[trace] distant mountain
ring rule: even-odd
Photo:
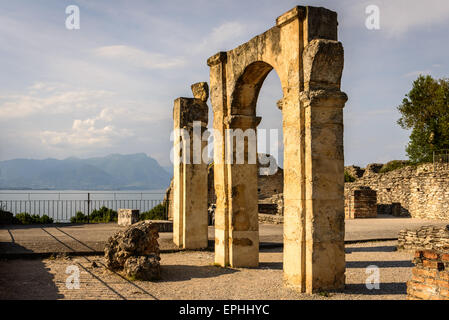
[[[57,189],[62,190],[66,189],[81,190],[151,190],[167,188],[170,182],[171,175],[154,159],[142,153],[129,155],[113,154],[103,157],[81,159],[72,157],[63,160],[51,159],[40,160],[26,159],[19,159],[0,161],[0,189]]]

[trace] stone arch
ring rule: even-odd
[[[236,82],[231,99],[231,113],[234,114],[256,115],[256,106],[259,93],[265,79],[273,69],[271,65],[262,61],[256,61],[247,66]]]
[[[248,162],[236,163],[228,160],[235,158],[236,150],[229,132],[236,129],[255,129],[261,119],[256,116],[255,106],[260,89],[266,76],[274,67],[281,81],[283,96],[278,105],[283,115],[284,153],[284,280],[286,284],[304,292],[323,290],[340,289],[344,286],[345,272],[344,239],[344,205],[343,188],[344,180],[343,141],[343,108],[347,98],[340,90],[340,82],[343,65],[343,47],[337,40],[337,16],[335,12],[322,8],[298,6],[278,17],[273,28],[230,51],[220,52],[208,59],[210,70],[210,94],[214,117],[214,130],[218,134],[214,141],[214,185],[217,198],[215,214],[215,262],[223,266],[244,267],[254,267],[258,265],[259,246],[257,198],[257,165]],[[248,142],[245,146],[245,159],[248,159]]]

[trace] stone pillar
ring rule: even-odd
[[[226,52],[220,52],[208,59],[207,63],[210,68],[210,77],[211,81],[210,98],[214,113],[213,126],[215,131],[214,144],[214,185],[216,197],[215,222],[215,263],[224,266],[229,266],[229,235],[228,231],[230,223],[230,219],[227,192],[228,184],[227,167],[225,164],[225,153],[224,149],[225,141],[225,131],[224,118],[227,108],[226,75],[226,63],[227,57]]]
[[[226,151],[229,160],[232,155],[232,161],[228,160],[226,164],[228,175],[228,203],[230,212],[229,227],[227,231],[229,239],[228,245],[229,261],[230,266],[235,267],[257,267],[259,263],[259,232],[258,209],[258,177],[257,154],[255,149],[251,151],[250,145],[255,146],[257,145],[256,129],[261,120],[261,117],[242,115],[234,115],[227,118],[225,122],[227,129],[233,129],[233,131],[227,131],[227,137]],[[244,138],[244,148],[242,156],[243,163],[238,162],[239,157],[237,147],[239,131],[234,131],[234,129],[240,129],[248,138]],[[250,160],[253,155],[253,161]]]
[[[207,141],[202,140],[203,133],[207,130],[208,116],[208,107],[206,103],[208,96],[208,86],[205,82],[192,85],[193,98],[179,98],[175,100],[173,113],[175,134],[174,147],[174,168],[173,191],[173,242],[181,248],[192,249],[206,248],[208,244],[207,197],[207,163],[203,161],[202,154],[207,146]]]
[[[285,165],[284,218],[284,280],[287,285],[294,287],[303,292],[311,293],[320,290],[336,290],[344,288],[345,278],[344,227],[344,164],[343,141],[343,108],[348,96],[340,91],[340,82],[343,65],[343,46],[335,40],[316,39],[309,42],[303,51],[304,77],[304,90],[299,93],[299,110],[294,109],[295,96],[293,92],[283,100]],[[300,148],[295,148],[291,141],[296,141]]]

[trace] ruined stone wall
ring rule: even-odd
[[[283,193],[283,177],[284,173],[282,168],[278,168],[277,172],[271,175],[258,175],[258,189],[259,199],[265,199],[270,198],[274,195]]]
[[[400,231],[398,235],[398,242],[397,246],[398,250],[426,250],[449,251],[449,224],[448,227],[444,228],[433,226],[425,226],[421,227],[416,230],[411,230],[405,229]]]
[[[377,192],[378,213],[383,214],[391,214],[395,207],[400,206],[400,215],[418,218],[435,219],[449,219],[449,169],[444,167],[434,169],[433,164],[426,164],[416,167],[410,166],[384,173],[378,173],[379,165],[377,164],[366,168],[362,176],[351,183],[345,183],[345,197],[349,197],[354,190],[366,185]]]
[[[361,187],[360,189],[356,189],[351,192],[345,199],[345,219],[366,218],[373,218],[377,217],[377,200],[376,191],[368,187]]]

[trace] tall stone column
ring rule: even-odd
[[[208,244],[208,237],[207,196],[208,192],[207,181],[207,163],[203,157],[203,152],[207,146],[207,142],[202,139],[204,133],[207,129],[208,117],[208,107],[206,102],[208,98],[208,86],[205,82],[192,85],[193,98],[179,98],[175,100],[173,113],[175,134],[174,145],[174,170],[173,193],[173,242],[181,248],[190,249],[206,248]]]
[[[300,106],[299,116],[301,120],[297,131],[301,133],[299,139],[303,149],[302,155],[303,165],[299,170],[301,185],[298,189],[301,200],[297,209],[299,215],[294,224],[287,224],[294,221],[290,217],[285,222],[285,229],[296,228],[290,235],[296,234],[295,238],[299,240],[296,246],[288,245],[284,253],[284,264],[285,278],[289,284],[298,287],[301,291],[310,293],[320,290],[336,290],[344,288],[345,278],[344,227],[344,164],[343,141],[343,108],[347,99],[346,94],[340,91],[340,83],[343,66],[343,47],[338,41],[332,40],[315,39],[308,44],[303,53],[304,71],[304,90],[299,94]],[[289,216],[293,213],[285,213]]]
[[[214,187],[216,195],[215,224],[215,263],[224,266],[229,266],[229,236],[228,232],[229,226],[229,210],[227,192],[228,181],[227,170],[225,163],[225,130],[224,119],[227,111],[226,72],[226,63],[227,57],[226,52],[219,52],[208,59],[207,63],[210,68],[210,97],[214,115],[213,123],[214,131]]]
[[[257,136],[256,129],[261,120],[260,117],[245,115],[233,115],[226,118],[225,123],[227,128],[226,143],[226,153],[228,156],[228,160],[226,164],[228,175],[228,190],[227,194],[230,213],[230,218],[227,231],[229,240],[228,246],[229,258],[229,265],[233,267],[257,267],[259,263],[259,232],[258,209],[258,179],[257,152],[256,148],[257,144]],[[239,142],[243,148],[239,149]]]

